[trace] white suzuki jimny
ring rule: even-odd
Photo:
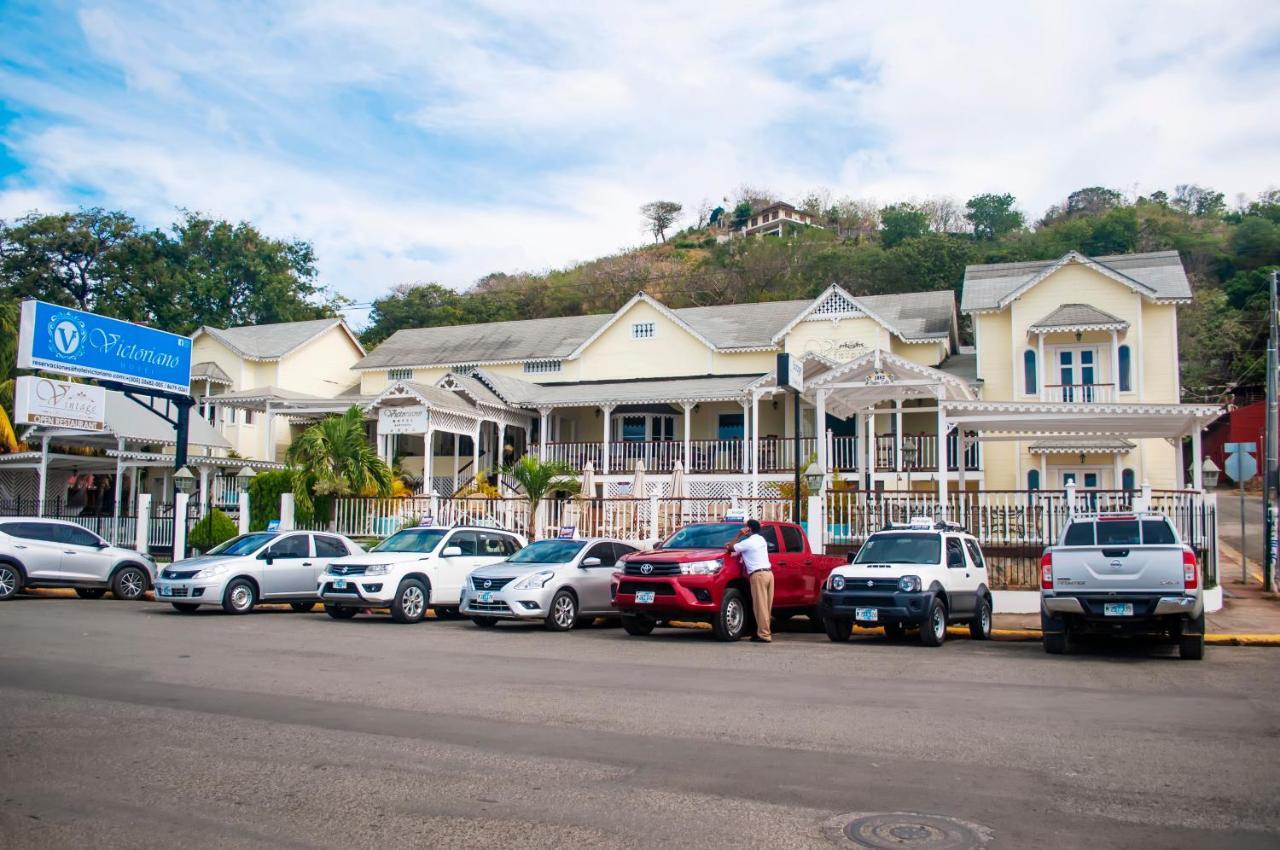
[[[869,536],[850,563],[832,571],[823,590],[821,606],[825,629],[831,641],[848,641],[852,625],[883,626],[888,639],[900,638],[906,628],[918,628],[922,643],[931,647],[943,644],[948,623],[968,623],[973,639],[984,640],[990,638],[992,618],[992,595],[989,588],[985,561],[977,540],[956,524],[938,522],[929,518],[913,518],[909,524],[894,524]]]

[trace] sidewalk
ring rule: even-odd
[[[1250,581],[1247,586],[1241,583],[1240,554],[1235,548],[1220,540],[1219,574],[1224,593],[1224,608],[1206,615],[1207,642],[1220,645],[1255,645],[1280,646],[1280,594],[1263,593],[1261,567],[1249,560]],[[1039,615],[995,614],[993,621],[993,631],[999,632],[998,637],[1006,639],[1038,639],[1040,626]]]

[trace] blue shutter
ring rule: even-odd
[[[1134,469],[1129,468],[1122,469],[1122,490],[1131,491],[1136,489],[1135,481],[1136,481]]]
[[[1121,345],[1118,350],[1118,363],[1119,373],[1118,380],[1120,392],[1129,392],[1132,390],[1131,369],[1131,348],[1127,345]]]
[[[1037,366],[1036,361],[1036,351],[1028,349],[1024,353],[1024,385],[1026,394],[1038,394]]]
[[[1040,472],[1036,469],[1028,470],[1027,477],[1027,489],[1033,491],[1038,491],[1040,488]]]

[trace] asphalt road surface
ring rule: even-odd
[[[1264,554],[1264,509],[1261,496],[1257,494],[1246,494],[1244,501],[1245,535],[1245,553],[1254,563],[1252,580],[1261,581],[1260,567]],[[1236,549],[1241,550],[1241,502],[1238,491],[1218,490],[1217,494],[1218,512],[1218,528],[1220,537]],[[1239,570],[1235,569],[1226,579],[1237,582],[1240,578]]]
[[[0,847],[832,847],[821,826],[838,813],[918,812],[961,819],[990,829],[996,848],[1274,848],[1280,845],[1280,649],[1210,647],[1205,662],[1182,662],[1164,648],[1097,648],[1069,658],[1047,657],[1037,644],[950,641],[940,650],[868,639],[837,646],[819,634],[785,633],[771,646],[714,643],[706,632],[662,630],[645,639],[601,626],[558,635],[519,625],[485,632],[464,621],[398,626],[381,616],[334,622],[321,613],[183,616],[160,604],[24,597],[0,607]]]

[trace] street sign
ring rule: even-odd
[[[23,369],[38,369],[118,382],[132,386],[187,395],[190,387],[191,342],[187,337],[83,311],[29,299],[21,304],[17,367]]]
[[[1247,481],[1255,477],[1258,473],[1258,465],[1255,457],[1256,443],[1249,442],[1247,443],[1226,443],[1225,448],[1228,453],[1225,463],[1224,471],[1226,475],[1234,481],[1239,482]]]
[[[15,380],[14,393],[15,424],[37,425],[55,428],[98,432],[105,431],[106,391],[103,387],[87,384],[79,384],[33,376],[20,376]]]

